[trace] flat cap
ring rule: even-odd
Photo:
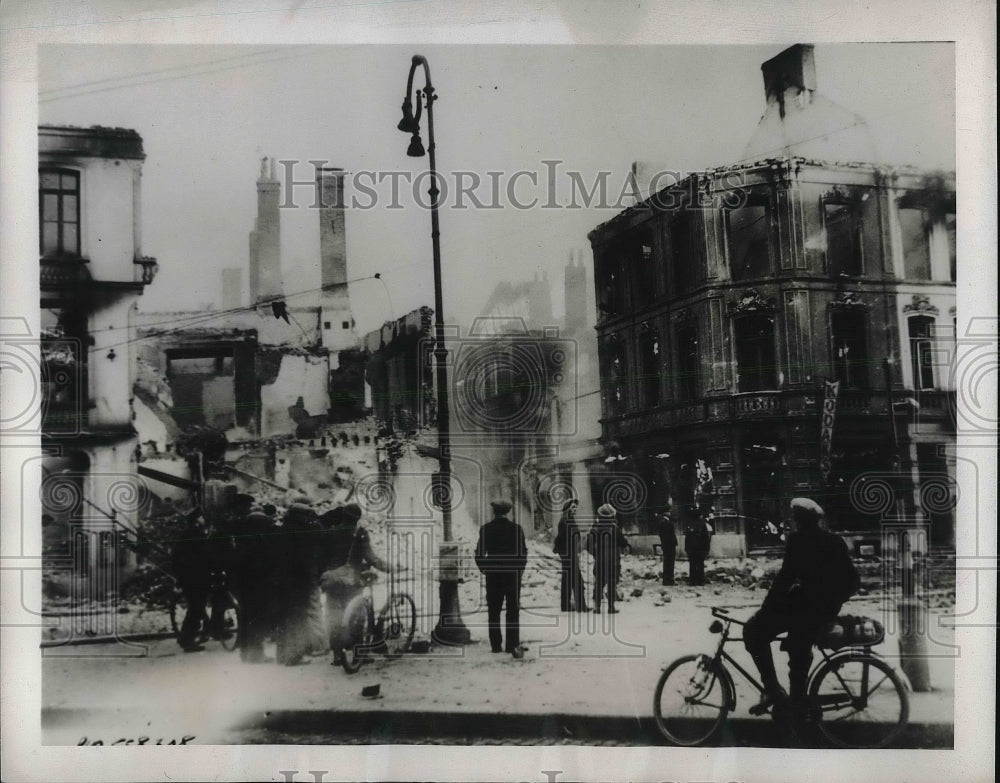
[[[493,501],[490,504],[494,513],[499,514],[505,514],[511,511],[512,507],[510,502],[503,500],[499,500]]]
[[[811,499],[805,498],[793,498],[790,503],[790,507],[793,511],[797,510],[802,513],[810,514],[819,517],[824,516],[824,512],[821,506]]]
[[[605,504],[601,505],[597,510],[598,517],[611,518],[615,517],[617,512],[614,507],[610,504]]]

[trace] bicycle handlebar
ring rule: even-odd
[[[716,618],[741,625],[745,625],[746,621],[734,617],[728,614],[727,609],[722,607],[713,607],[711,610],[711,614]]]

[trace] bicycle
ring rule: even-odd
[[[221,628],[211,628],[209,618],[203,611],[200,621],[200,629],[197,642],[200,643],[210,638],[217,639],[225,650],[232,651],[238,646],[239,632],[239,603],[229,588],[226,572],[218,571],[212,573],[207,602],[207,607],[212,618],[221,618]],[[168,611],[172,630],[175,636],[179,636],[187,610],[183,593],[176,584]]]
[[[871,646],[882,641],[881,637],[843,647],[832,652],[819,646],[822,658],[812,669],[808,677],[806,711],[807,720],[834,746],[844,748],[878,748],[887,746],[899,736],[908,721],[909,703],[903,683],[891,667],[872,650]],[[737,698],[733,676],[725,662],[736,668],[761,695],[765,687],[724,649],[727,642],[744,640],[730,635],[731,625],[745,625],[745,621],[730,616],[724,609],[713,608],[710,632],[722,634],[714,655],[699,654],[680,657],[668,666],[659,679],[654,695],[654,714],[659,731],[674,744],[691,747],[705,744],[718,732],[728,714],[735,709]]]
[[[348,630],[349,644],[338,652],[343,669],[350,674],[356,673],[374,652],[380,652],[388,658],[399,658],[408,650],[416,629],[416,609],[412,598],[408,594],[396,591],[391,573],[387,598],[376,619],[371,585],[377,580],[377,575],[372,571],[361,572],[362,592],[350,600],[344,612],[344,625]]]

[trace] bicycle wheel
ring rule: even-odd
[[[239,606],[238,602],[231,592],[227,591],[223,599],[224,603],[223,615],[222,619],[223,627],[219,639],[221,646],[228,651],[234,651],[238,645],[239,639]]]
[[[707,655],[699,654],[682,657],[673,662],[662,674],[657,685],[654,698],[654,714],[659,731],[674,744],[684,746],[695,746],[706,743],[716,733],[735,702],[735,692],[731,676],[723,666]]]
[[[375,632],[370,601],[366,599],[352,601],[345,612],[345,623],[348,633],[349,644],[341,650],[341,658],[342,666],[346,673],[352,674],[359,671],[365,659],[369,657],[374,645],[374,636]]]
[[[171,629],[175,637],[179,636],[180,630],[186,610],[186,604],[181,597],[175,596],[171,601],[168,611]]]
[[[878,748],[887,746],[897,738],[907,723],[909,709],[908,700],[903,683],[887,663],[870,655],[843,655],[832,658],[819,669],[811,681],[809,689],[809,702],[812,716],[817,719],[817,728],[832,745],[843,748]]]
[[[416,612],[415,605],[411,597],[404,593],[397,593],[390,596],[380,614],[377,627],[379,637],[384,645],[384,653],[387,657],[394,658],[402,656],[408,649],[415,633],[416,623]]]

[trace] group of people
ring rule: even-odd
[[[187,528],[173,548],[174,568],[189,607],[177,641],[186,652],[201,649],[197,639],[204,630],[213,635],[226,633],[213,597],[213,581],[222,570],[233,576],[241,608],[240,645],[242,660],[252,663],[264,662],[263,643],[270,636],[276,641],[276,661],[293,666],[309,656],[333,650],[335,659],[346,643],[342,613],[359,589],[361,570],[372,567],[388,572],[391,566],[374,553],[367,531],[359,524],[362,514],[357,504],[349,503],[318,515],[305,497],[294,500],[279,521],[274,509],[256,505],[252,496],[238,494],[225,518],[209,531],[197,510],[187,516]],[[789,505],[795,529],[789,536],[783,563],[762,605],[744,627],[744,643],[761,673],[764,692],[758,711],[790,697],[792,705],[803,703],[812,647],[819,630],[837,616],[843,603],[858,590],[859,581],[844,540],[822,527],[823,509],[811,499],[795,498]],[[485,576],[489,634],[492,652],[520,654],[519,620],[521,583],[528,557],[524,531],[508,516],[513,506],[507,501],[492,502],[493,518],[480,529],[474,560]],[[563,570],[559,604],[563,611],[588,611],[580,565],[580,550],[590,551],[594,562],[593,611],[599,612],[606,594],[609,613],[614,614],[621,552],[629,546],[612,505],[599,506],[596,520],[586,531],[576,516],[577,500],[565,505],[554,542]],[[691,566],[691,579],[704,578],[703,561],[711,535],[697,527],[687,533],[689,558],[698,553]],[[677,541],[672,522],[664,515],[660,531],[664,560],[663,583],[672,583]],[[779,686],[771,651],[771,639],[787,631],[784,648],[789,654],[790,694]]]
[[[593,611],[599,613],[603,599],[606,593],[609,613],[616,613],[617,587],[621,571],[619,555],[630,546],[617,517],[617,512],[611,504],[602,504],[597,511],[597,520],[584,531],[584,525],[575,517],[579,502],[575,499],[566,502],[558,524],[553,549],[560,559],[561,573],[560,598],[560,609],[566,612],[575,611],[582,612],[591,611],[587,604],[580,562],[580,552],[584,549],[593,556],[593,588],[592,593]]]
[[[609,613],[616,613],[615,603],[620,572],[620,553],[629,547],[613,505],[605,504],[598,508],[596,522],[588,526],[578,520],[576,514],[579,503],[575,498],[565,503],[558,524],[552,551],[559,555],[561,568],[560,611],[589,612],[580,563],[581,550],[586,549],[593,557],[593,610],[599,613],[603,595],[607,594]],[[708,555],[713,528],[700,514],[691,514],[684,528],[684,545],[689,563],[689,584],[700,585],[705,583],[705,560]],[[668,513],[660,513],[657,517],[663,564],[662,585],[673,585],[678,541],[673,521]]]
[[[688,584],[693,585],[704,585],[706,580],[705,571],[705,562],[710,550],[711,538],[714,532],[711,523],[698,513],[689,513],[683,526],[684,536],[684,549],[689,563]],[[657,533],[660,540],[662,559],[662,584],[666,586],[675,585],[675,572],[678,541],[674,520],[669,512],[660,512],[655,515],[657,522]]]
[[[361,571],[371,566],[387,572],[391,567],[373,551],[367,531],[358,523],[363,515],[359,506],[351,502],[318,515],[306,497],[295,498],[279,519],[275,507],[257,505],[252,496],[240,493],[210,528],[198,509],[187,516],[187,527],[173,547],[173,568],[188,607],[177,641],[186,652],[201,650],[201,635],[218,637],[230,632],[223,627],[219,591],[212,588],[224,573],[240,604],[239,645],[242,660],[249,663],[265,662],[263,644],[269,637],[275,641],[277,664],[296,665],[332,649],[336,658],[347,641],[344,637],[343,611],[359,589]]]

